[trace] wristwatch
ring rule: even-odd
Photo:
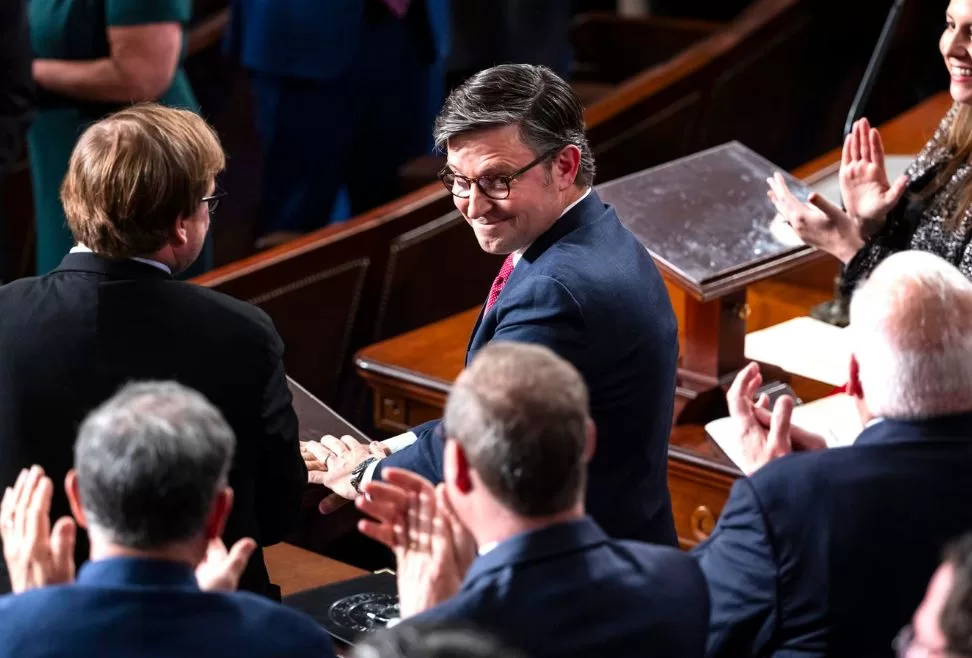
[[[356,492],[361,493],[360,487],[361,481],[365,473],[371,465],[377,461],[377,459],[373,457],[369,457],[357,465],[352,472],[350,482],[351,486]]]

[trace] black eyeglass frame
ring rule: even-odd
[[[208,207],[208,211],[210,215],[214,213],[218,207],[221,199],[226,196],[225,192],[217,190],[211,195],[205,196],[201,198],[200,202],[206,202]]]
[[[550,149],[523,167],[509,174],[483,176],[475,178],[470,178],[459,174],[451,170],[447,165],[440,170],[438,177],[445,187],[454,196],[465,199],[471,197],[472,187],[474,183],[484,195],[491,199],[502,200],[508,199],[512,191],[512,183],[528,171],[571,144],[566,143]],[[481,181],[502,181],[505,185],[505,196],[495,196],[489,192]],[[454,183],[456,179],[465,181],[468,186],[468,193],[464,196],[454,191]],[[448,176],[452,176],[452,183],[447,180]]]

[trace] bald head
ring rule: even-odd
[[[939,257],[926,252],[908,251],[892,255],[883,261],[855,293],[850,307],[852,350],[859,367],[859,377],[865,402],[873,415],[891,418],[916,418],[972,411],[972,284],[954,267]]]

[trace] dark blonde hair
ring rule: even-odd
[[[61,199],[69,226],[76,240],[100,255],[118,259],[153,253],[163,247],[177,218],[193,216],[214,178],[225,167],[225,156],[217,136],[211,127],[194,112],[151,104],[140,104],[122,110],[90,126],[81,136],[73,151],[61,189]]]
[[[946,130],[938,140],[940,146],[949,152],[949,158],[945,165],[921,192],[918,197],[926,199],[939,190],[946,186],[961,166],[972,164],[972,107],[963,104]],[[972,185],[963,185],[953,212],[945,221],[944,230],[953,231],[960,226],[963,219],[972,207]]]

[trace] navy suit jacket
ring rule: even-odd
[[[356,53],[366,2],[378,3],[382,0],[233,0],[233,22],[228,37],[228,49],[237,54],[247,68],[275,75],[327,81],[349,68]],[[449,49],[449,0],[412,0],[413,11],[424,9],[434,60],[444,59]]]
[[[83,564],[75,583],[38,589],[0,598],[0,654],[24,658],[54,656],[145,657],[280,656],[318,658],[331,658],[335,655],[328,635],[312,618],[250,593],[209,593],[198,590],[193,572],[186,564],[131,558],[114,558]]]
[[[972,458],[972,414],[909,422],[884,420],[864,430],[853,446],[791,455],[773,462],[735,484],[712,537],[694,550],[709,584],[712,611],[708,656],[891,656],[892,637],[909,621],[941,559],[943,544],[972,528],[969,488]]]
[[[418,624],[465,619],[503,638],[533,657],[652,657],[693,658],[703,656],[709,609],[704,578],[691,557],[673,548],[610,539],[591,519],[559,524],[511,538],[474,560],[456,596],[406,622]]]
[[[560,219],[527,250],[514,269],[494,306],[479,318],[470,341],[466,361],[491,340],[543,344],[573,364],[582,375],[589,390],[592,417],[597,427],[597,447],[588,472],[587,511],[611,537],[677,544],[667,482],[667,450],[672,421],[678,353],[677,324],[665,285],[648,252],[620,222],[613,208],[604,204],[594,190]],[[383,460],[383,464],[412,470],[435,482],[441,481],[443,445],[434,421],[415,428],[417,443]]]

